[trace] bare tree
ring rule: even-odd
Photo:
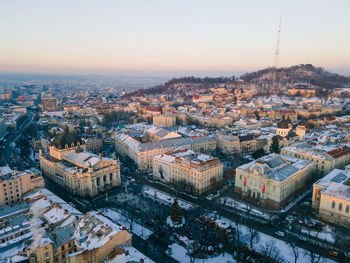
[[[258,242],[260,237],[259,232],[251,225],[253,224],[247,224],[249,235],[249,243],[251,248],[253,248],[253,245]],[[250,215],[252,209],[251,205],[247,205],[246,208],[246,213],[248,219]]]
[[[187,252],[190,258],[190,263],[194,263],[197,258],[199,257],[200,253],[200,244],[196,241],[191,241],[187,246]]]
[[[291,241],[287,243],[289,244],[288,245],[292,250],[294,258],[294,263],[297,263],[298,259],[300,255],[300,248],[296,246],[296,244]]]
[[[318,263],[322,262],[322,258],[320,254],[318,254],[319,252],[319,239],[318,237],[320,233],[320,230],[307,226],[306,236],[307,240],[310,245],[310,248],[304,252],[305,256],[307,256],[310,258],[310,262],[313,263]]]
[[[280,252],[278,248],[276,247],[274,239],[270,241],[266,242],[262,249],[261,253],[264,255],[269,259],[271,259],[277,261],[283,261],[283,257],[280,254]]]

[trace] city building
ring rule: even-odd
[[[238,136],[221,134],[221,132],[216,138],[216,140],[217,148],[222,152],[226,154],[236,154],[240,153],[240,141]]]
[[[39,173],[35,174],[31,170],[21,171],[22,172],[12,170],[7,166],[3,166],[5,167],[0,167],[0,206],[7,205],[11,205],[23,201],[23,194],[24,194],[38,187],[44,187],[45,184],[43,178]]]
[[[312,171],[318,176],[325,175],[329,173],[335,168],[343,169],[343,168],[350,163],[350,148],[346,146],[341,147],[337,147],[330,149],[317,148],[313,145],[306,142],[296,143],[288,147],[281,148],[281,154],[303,159],[309,161],[313,163]]]
[[[40,166],[43,172],[43,175],[53,181],[59,186],[65,189],[71,193],[83,197],[92,197],[121,184],[120,173],[120,165],[118,161],[106,158],[84,151],[86,145],[81,145],[79,141],[74,141],[74,138],[71,136],[65,139],[57,136],[51,145],[48,153],[43,153],[39,149],[40,162]],[[58,136],[67,136],[66,134]]]
[[[153,123],[154,125],[165,126],[171,127],[176,125],[176,117],[171,115],[159,114],[161,115],[154,115],[153,118]]]
[[[56,98],[52,97],[44,97],[46,98],[42,98],[42,102],[43,110],[46,111],[56,111],[58,110],[58,106]]]
[[[318,213],[319,217],[323,220],[331,223],[338,224],[345,227],[350,228],[350,170],[346,169],[347,170],[333,169],[329,174],[324,177],[320,179],[313,185],[312,206]]]
[[[161,181],[169,183],[178,183],[180,182],[191,185],[194,189],[194,193],[200,194],[209,190],[218,183],[222,181],[223,169],[223,165],[218,158],[215,158],[208,155],[197,153],[188,149],[184,149],[159,155],[155,155],[153,159],[153,175]]]
[[[190,148],[195,151],[204,152],[208,152],[215,151],[216,147],[216,143],[215,139],[207,136],[181,138],[167,139],[159,141],[149,142],[142,142],[125,133],[117,133],[115,136],[115,145],[116,151],[120,154],[127,156],[135,163],[138,169],[142,170],[146,170],[152,168],[153,158],[155,155],[165,153],[173,150],[179,147],[185,147]]]
[[[286,120],[285,115],[283,115],[282,118],[282,120],[277,123],[277,126],[276,135],[278,135],[282,137],[287,137],[289,133],[292,129],[292,124],[289,118],[287,119]]]
[[[103,141],[102,138],[94,137],[90,138],[87,138],[85,141],[86,150],[89,151],[96,151],[101,150],[103,145]]]
[[[311,179],[311,171],[312,163],[308,161],[288,156],[274,154],[270,154],[249,163],[240,166],[236,169],[235,192],[247,197],[251,198],[262,204],[267,204],[277,208],[280,208],[288,203],[292,199],[306,189],[308,183]]]

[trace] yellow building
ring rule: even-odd
[[[204,154],[200,154],[188,149],[185,149],[154,156],[153,161],[153,175],[160,180],[169,183],[177,183],[182,182],[192,186],[195,193],[200,194],[209,190],[218,183],[222,181],[223,169],[223,165],[218,158],[215,158]]]
[[[123,155],[127,156],[136,164],[138,169],[142,170],[146,170],[152,168],[153,158],[155,155],[165,153],[171,151],[180,146],[190,148],[195,151],[204,152],[210,152],[216,150],[216,143],[215,139],[210,137],[204,136],[181,138],[165,139],[160,141],[148,142],[144,143],[125,133],[117,133],[115,136],[115,147],[118,152]]]
[[[165,126],[171,127],[176,125],[176,117],[171,115],[159,114],[161,115],[154,115],[153,118],[153,123],[154,125]]]
[[[72,225],[69,225],[64,227],[55,229],[54,231],[41,239],[37,247],[27,250],[27,254],[29,258],[29,263],[64,263],[68,262],[68,255],[76,252],[81,250],[77,245],[77,240],[73,237],[75,229]]]
[[[308,161],[281,155],[274,154],[270,154],[259,159],[236,168],[235,192],[239,193],[244,196],[254,199],[263,204],[267,204],[277,208],[280,208],[298,194],[303,191],[307,184],[307,182],[311,180],[311,169],[312,163]]]
[[[343,169],[346,165],[350,163],[350,148],[346,146],[340,147],[330,151],[320,149],[316,149],[313,145],[306,143],[297,143],[287,147],[281,148],[281,154],[303,159],[309,161],[313,163],[312,171],[319,176],[327,174],[331,172],[335,168]]]
[[[92,197],[113,187],[119,186],[121,184],[120,173],[120,164],[115,159],[113,160],[103,158],[91,153],[83,151],[84,147],[78,141],[75,146],[73,142],[69,148],[67,144],[64,149],[54,142],[49,149],[49,153],[44,154],[39,150],[40,162],[40,166],[44,176],[55,182],[59,186],[66,189],[73,194],[84,197]]]
[[[38,187],[44,187],[45,183],[43,178],[41,175],[35,174],[32,171],[28,170],[20,172],[11,170],[9,167],[0,167],[0,206],[11,205],[23,201],[23,194],[24,194]]]
[[[316,94],[316,90],[314,89],[307,89],[295,88],[292,88],[288,89],[288,95],[291,96],[295,96],[310,97],[314,97]]]
[[[239,136],[229,135],[219,134],[216,139],[216,142],[218,149],[224,153],[229,154],[238,154],[240,151],[240,141],[238,137]]]
[[[319,217],[323,220],[332,223],[338,224],[348,228],[350,228],[350,170],[345,170],[335,169],[324,177],[316,182],[313,186],[313,190],[312,203],[313,208],[318,211]]]
[[[96,212],[88,212],[75,224],[56,228],[51,231],[40,239],[38,244],[33,247],[33,242],[27,252],[30,263],[88,263],[101,263],[106,261],[120,245],[131,246],[131,234],[125,230],[120,230],[119,225],[115,224],[100,213]]]

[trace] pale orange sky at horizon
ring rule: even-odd
[[[228,1],[175,1],[147,1],[147,4],[142,1],[67,1],[51,2],[40,0],[28,1],[15,0],[0,3],[0,27],[2,38],[0,45],[0,72],[60,73],[95,73],[142,72],[162,75],[174,72],[213,72],[226,74],[231,71],[241,72],[265,68],[273,65],[279,18],[282,15],[282,28],[280,46],[279,67],[300,64],[313,64],[334,72],[350,73],[350,35],[348,31],[350,24],[347,13],[350,3],[346,1],[339,1],[336,6],[329,1],[295,1],[288,3],[277,1],[253,1],[249,3]]]

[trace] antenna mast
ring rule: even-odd
[[[280,41],[280,37],[281,27],[282,19],[280,16],[280,21],[278,29],[278,33],[277,42],[275,54],[274,68],[277,68],[278,62],[278,58],[280,53],[279,48]]]

